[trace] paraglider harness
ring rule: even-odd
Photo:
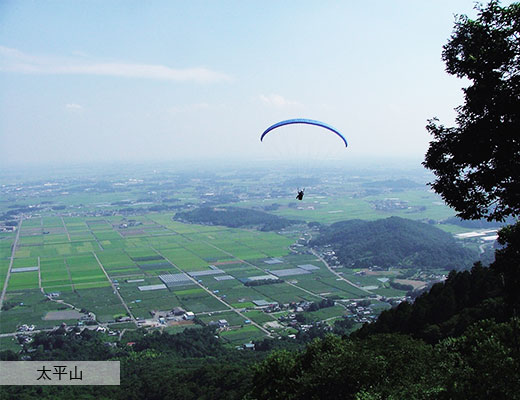
[[[296,197],[296,199],[300,200],[300,201],[302,200],[304,195],[304,190],[306,189],[301,190],[301,192],[298,188],[298,193]]]

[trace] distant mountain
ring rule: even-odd
[[[382,267],[391,267],[396,266],[430,268],[463,269],[470,266],[479,257],[476,253],[463,247],[450,234],[428,224],[398,217],[389,218],[373,221],[352,220],[339,222],[321,230],[320,236],[311,242],[312,246],[332,245],[340,262],[347,267],[367,267],[376,265]]]
[[[219,225],[236,228],[243,227],[255,227],[262,231],[270,231],[282,229],[300,221],[291,220],[260,211],[243,208],[233,207],[202,207],[191,211],[183,212],[179,212],[175,214],[174,219],[179,221],[204,224]]]

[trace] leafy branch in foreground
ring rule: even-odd
[[[430,120],[426,128],[433,137],[423,165],[434,172],[436,179],[430,186],[464,219],[478,219],[484,217],[488,219],[501,221],[508,216],[519,216],[520,209],[520,3],[514,3],[506,7],[501,7],[498,1],[492,1],[486,6],[477,6],[478,18],[473,20],[464,15],[458,17],[453,34],[444,48],[442,56],[449,74],[468,79],[472,84],[464,90],[464,104],[457,108],[456,127],[445,127],[435,118]]]

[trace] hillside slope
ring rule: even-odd
[[[260,211],[243,208],[233,207],[203,207],[190,211],[176,213],[174,219],[184,222],[197,223],[216,225],[221,225],[234,228],[245,227],[255,227],[262,231],[270,231],[282,229],[298,221],[291,220]]]
[[[382,267],[388,267],[403,266],[427,268],[461,269],[469,267],[477,258],[477,254],[463,247],[449,234],[433,226],[420,222],[398,217],[391,217],[386,219],[371,221],[353,220],[338,222],[326,228],[322,228],[320,236],[309,244],[313,246],[331,245],[342,264],[348,267],[368,267],[376,265]]]

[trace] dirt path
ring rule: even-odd
[[[314,249],[310,249],[311,253],[323,262],[323,263],[328,269],[328,270],[340,279],[346,282],[352,286],[370,295],[374,295],[375,294],[371,292],[345,278],[333,270],[329,265]],[[380,297],[379,295],[378,298]]]
[[[67,228],[65,222],[63,218],[63,216],[60,216],[65,232],[68,238],[68,241],[71,242],[71,239]]]
[[[65,258],[64,259],[64,264],[66,268],[68,275],[71,286],[73,291],[75,291],[74,283],[73,283],[69,267]]]
[[[4,300],[7,287],[10,276],[11,270],[14,260],[17,247],[19,239],[23,218],[21,218],[18,225],[16,237],[14,242],[12,246],[12,249],[10,261],[8,270],[0,298],[0,313],[1,311],[3,306],[3,302]]]
[[[122,304],[126,310],[128,314],[136,326],[137,326],[137,321],[135,317],[120,294],[115,285],[108,275],[102,264],[98,258],[95,252],[92,252],[95,258],[106,277],[108,281],[109,281],[114,292],[120,300]]]
[[[198,283],[196,279],[187,274],[186,274],[192,282],[204,290],[213,297],[223,304],[229,309],[241,316],[245,320],[249,318],[240,311],[224,301],[210,290]],[[165,259],[177,269],[180,273],[185,273],[170,260],[162,254],[157,250],[151,247],[157,254],[161,256]],[[270,332],[257,323],[251,320],[251,324],[255,326],[267,335],[271,336]]]
[[[41,270],[40,257],[39,255],[37,259],[38,263],[38,274],[39,288],[41,291],[43,295],[44,293],[44,291],[42,287],[41,276]]]

